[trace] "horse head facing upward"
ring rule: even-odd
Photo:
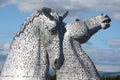
[[[107,15],[103,14],[99,15],[95,17],[88,18],[82,19],[77,19],[74,21],[70,23],[66,24],[65,29],[66,27],[66,32],[64,36],[63,47],[64,56],[65,60],[64,63],[60,69],[56,71],[57,76],[57,80],[100,80],[99,74],[98,73],[93,63],[87,54],[82,50],[81,45],[83,43],[84,43],[89,40],[90,37],[99,30],[101,29],[105,29],[109,27],[110,26],[109,23],[111,21],[109,17]]]
[[[61,70],[56,71],[57,76],[57,80],[100,80],[100,78],[98,73],[93,63],[87,54],[82,50],[81,45],[83,43],[84,43],[89,40],[90,37],[99,30],[101,29],[105,29],[109,27],[110,26],[109,23],[111,21],[109,17],[107,16],[108,15],[102,14],[94,17],[82,19],[77,19],[74,21],[70,23],[66,24],[65,29],[66,27],[66,32],[64,36],[63,46],[63,50],[65,59],[64,63],[60,69]]]
[[[80,43],[84,43],[88,40],[89,40],[90,37],[100,29],[105,29],[109,27],[111,25],[109,23],[111,20],[108,16],[104,14],[100,14],[100,15],[93,17],[82,19],[77,19],[73,22],[68,24],[68,27],[66,24],[66,30],[67,30],[66,34],[68,34],[72,37],[79,41]]]

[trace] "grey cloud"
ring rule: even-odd
[[[120,66],[110,65],[96,65],[96,66],[99,71],[108,72],[119,72],[120,70]]]
[[[1,44],[0,45],[0,55],[7,55],[9,49],[9,45],[11,44],[5,43]]]
[[[7,43],[2,44],[4,43],[0,44],[0,72],[2,68],[2,67],[7,56],[7,55],[9,48],[9,44]]]
[[[104,65],[102,66],[108,67],[107,71],[111,71],[111,68],[112,68],[112,71],[116,71],[118,69],[119,72],[120,70],[120,69],[117,68],[116,70],[116,67],[120,67],[120,59],[119,61],[120,57],[120,50],[110,49],[96,48],[89,45],[90,46],[85,45],[81,47],[85,50],[85,51],[90,57],[93,61],[95,64],[96,65],[97,65],[98,70],[102,70],[101,69],[105,70],[105,68],[101,66]],[[111,67],[109,66],[113,66]]]
[[[110,47],[119,48],[120,48],[120,39],[111,39],[113,40],[108,40],[107,43]]]
[[[11,1],[9,0],[0,0],[0,7],[3,7],[11,3]]]
[[[59,12],[64,10],[68,10],[70,11],[69,15],[72,17],[80,16],[80,15],[84,13],[88,13],[94,11],[109,11],[112,16],[117,19],[120,19],[120,13],[119,15],[120,9],[119,10],[120,4],[120,0],[114,0],[116,1],[111,0],[107,1],[108,0],[90,0],[88,3],[88,0],[28,0],[30,1],[22,0],[11,0],[11,3],[16,4],[18,7],[20,11],[25,12],[31,12],[35,10],[45,6],[54,8],[55,10]],[[3,4],[3,0],[1,1]],[[7,0],[4,1],[5,4],[5,1],[9,1]]]
[[[3,61],[0,61],[0,72],[2,68],[2,67],[4,63]]]

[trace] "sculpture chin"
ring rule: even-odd
[[[102,29],[106,29],[110,27],[110,24],[108,23],[102,23],[101,26]]]

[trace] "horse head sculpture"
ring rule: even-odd
[[[64,61],[63,51],[61,51],[62,49],[62,44],[63,38],[65,31],[64,24],[63,19],[67,16],[67,12],[66,12],[61,16],[58,15],[54,10],[50,8],[45,7],[39,10],[38,10],[31,15],[24,23],[20,29],[17,33],[12,42],[10,46],[10,49],[6,60],[4,65],[2,69],[1,76],[0,75],[1,80],[49,80],[48,73],[49,65],[49,61],[50,61],[51,64],[54,69],[59,69],[62,65]],[[49,60],[49,53],[51,55],[50,60]],[[51,52],[52,51],[54,52]]]
[[[56,71],[57,76],[57,80],[100,80],[100,79],[99,75],[93,63],[89,57],[81,48],[81,44],[82,44],[89,40],[91,36],[101,29],[105,29],[109,27],[111,25],[109,24],[111,20],[107,15],[103,14],[99,15],[94,17],[82,19],[77,19],[74,21],[70,23],[66,24],[65,29],[66,27],[66,32],[64,36],[63,44],[63,48],[64,56],[65,60],[63,66],[60,68],[61,69]]]
[[[109,23],[111,20],[108,16],[104,14],[100,14],[100,15],[93,17],[82,19],[76,19],[74,22],[70,23],[67,25],[65,27],[67,31],[66,34],[68,34],[72,37],[73,35],[73,38],[78,39],[80,43],[83,43],[87,41],[87,39],[88,41],[90,37],[94,34],[101,29],[105,29],[109,27],[111,25]]]

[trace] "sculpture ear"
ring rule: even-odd
[[[43,7],[42,10],[45,16],[46,16],[52,20],[55,18],[50,14],[53,10],[52,9],[47,7]]]
[[[64,12],[61,14],[62,19],[63,19],[67,16],[69,11],[68,10]]]

